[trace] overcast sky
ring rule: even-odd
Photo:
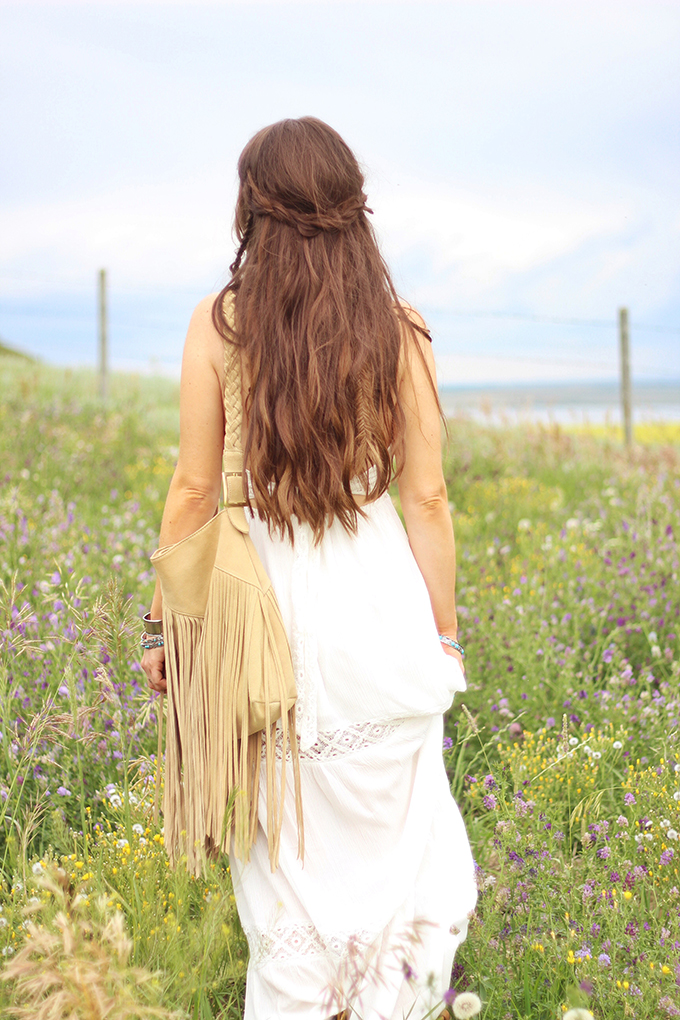
[[[400,293],[418,307],[434,329],[441,381],[462,383],[615,378],[617,343],[614,321],[620,304],[630,307],[634,374],[638,379],[680,377],[680,3],[656,0],[496,2],[289,2],[10,4],[0,1],[0,338],[57,363],[93,364],[96,350],[95,275],[101,265],[109,270],[112,361],[118,367],[176,370],[192,305],[223,282],[234,251],[231,234],[236,159],[245,142],[261,126],[287,116],[317,115],[338,129],[365,165],[373,219]],[[612,325],[531,321],[546,319],[583,319]]]

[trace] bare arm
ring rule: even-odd
[[[399,494],[410,545],[428,590],[438,632],[455,639],[457,635],[457,620],[455,596],[456,562],[454,534],[442,466],[441,423],[432,384],[436,382],[435,364],[430,342],[418,335],[416,340],[423,354],[421,359],[409,338],[405,343],[400,384],[400,393],[406,419],[404,464],[398,479]],[[443,645],[445,651],[460,660],[459,652]],[[424,325],[417,313],[408,310],[414,321]]]
[[[189,326],[183,354],[180,396],[180,440],[178,462],[170,484],[161,524],[159,546],[174,544],[191,534],[210,520],[217,510],[220,492],[224,427],[222,394],[223,358],[223,341],[212,325],[211,312],[214,296],[202,300],[195,310]],[[163,649],[145,651],[141,664],[155,690],[165,690]],[[157,580],[150,612],[151,619],[161,619],[162,612],[160,585]]]

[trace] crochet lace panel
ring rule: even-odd
[[[385,740],[399,727],[401,721],[381,722],[370,721],[358,723],[335,731],[319,732],[315,743],[306,750],[299,749],[300,760],[322,762],[344,758]],[[277,728],[276,757],[280,760],[282,756],[282,743],[281,730]]]
[[[244,930],[249,944],[252,965],[257,967],[271,961],[282,962],[291,961],[298,957],[319,956],[329,957],[336,963],[347,957],[365,952],[376,939],[376,933],[365,931],[348,933],[321,934],[313,924],[303,925],[283,926],[264,929],[249,927]]]
[[[314,745],[307,751],[301,753],[301,757],[316,760],[330,760],[344,757],[383,741],[396,729],[399,723],[395,722],[369,722],[356,723],[344,729],[331,732],[320,732]]]

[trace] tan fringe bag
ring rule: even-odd
[[[160,548],[150,556],[161,583],[167,690],[167,723],[164,804],[164,842],[172,864],[185,852],[190,873],[201,875],[204,859],[220,850],[229,853],[232,836],[235,855],[246,861],[258,828],[258,795],[261,766],[266,767],[268,848],[272,872],[277,868],[285,798],[287,759],[292,761],[298,830],[298,856],[305,854],[295,725],[296,688],[289,646],[275,593],[251,540],[244,505],[241,434],[242,410],[240,351],[234,344],[225,343],[223,490],[224,508],[198,531],[174,545]]]

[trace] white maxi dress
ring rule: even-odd
[[[466,935],[468,918],[476,903],[474,865],[464,825],[449,788],[442,758],[443,716],[456,692],[466,689],[459,663],[441,649],[426,587],[389,494],[366,506],[355,536],[335,522],[316,546],[308,524],[294,523],[295,542],[269,534],[265,523],[254,517],[249,532],[275,589],[290,642],[298,691],[297,714],[306,849],[303,862],[298,859],[294,799],[290,793],[284,815],[279,868],[272,875],[263,827],[246,864],[231,856],[236,903],[250,949],[244,1020],[326,1020],[348,1005],[359,1020],[422,1020],[448,990],[454,952]],[[260,822],[265,823],[265,788],[260,791]]]

